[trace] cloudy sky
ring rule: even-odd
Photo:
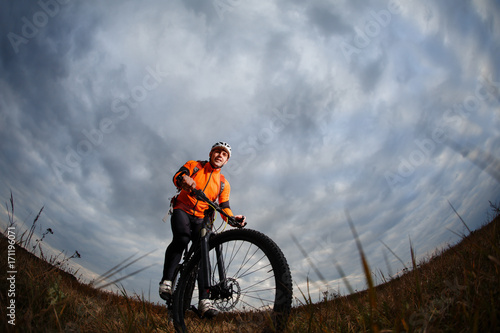
[[[365,287],[359,256],[346,213],[352,218],[373,271],[391,275],[410,265],[410,243],[420,258],[460,239],[466,228],[454,213],[450,202],[472,230],[485,223],[490,203],[500,201],[500,3],[494,0],[448,1],[385,0],[363,1],[244,1],[240,0],[182,1],[10,1],[2,0],[0,27],[0,187],[2,230],[8,224],[5,206],[12,190],[19,235],[30,223],[43,205],[37,235],[49,227],[55,233],[44,238],[44,248],[70,255],[78,250],[82,258],[70,261],[87,282],[127,259],[151,253],[115,275],[116,279],[146,267],[144,271],[121,282],[128,292],[142,294],[157,303],[157,285],[161,276],[164,251],[171,239],[170,224],[161,222],[175,189],[171,181],[173,173],[188,159],[206,159],[212,143],[222,140],[232,144],[233,156],[223,171],[232,186],[231,205],[235,213],[247,215],[249,227],[264,232],[277,242],[289,260],[298,298],[308,279],[313,282],[312,295],[327,288],[346,292],[335,263],[341,267],[356,290]],[[293,236],[310,258],[306,261]],[[321,272],[322,282],[310,263]]]

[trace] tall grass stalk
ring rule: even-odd
[[[377,299],[375,289],[371,272],[368,262],[364,253],[362,245],[353,222],[348,211],[346,209],[345,213],[352,233],[356,243],[361,260],[364,274],[368,285],[368,289],[369,303],[370,304],[369,311],[369,317],[371,330],[374,332],[379,332],[379,328],[375,318],[377,307]]]
[[[488,224],[464,237],[459,244],[436,252],[432,257],[418,262],[414,246],[410,239],[411,266],[404,274],[385,278],[383,284],[375,286],[372,273],[357,232],[351,219],[347,215],[359,253],[368,289],[359,292],[353,290],[340,266],[335,264],[350,290],[350,295],[337,294],[331,299],[326,298],[316,303],[312,301],[309,278],[305,291],[298,288],[302,299],[293,310],[286,332],[500,332],[500,220],[497,212],[494,219]],[[111,293],[82,282],[67,272],[26,250],[17,243],[16,248],[16,265],[21,268],[16,281],[16,328],[11,327],[5,320],[0,325],[0,331],[47,332],[174,332],[165,306],[151,303],[136,295],[130,296],[124,290],[120,293]],[[188,314],[188,327],[197,327],[197,332],[262,332],[267,323],[266,315],[256,313],[224,314],[214,320],[202,321]],[[7,254],[7,239],[0,236],[0,265],[6,268]],[[0,316],[6,317],[6,299],[3,295],[0,299]],[[0,289],[5,290],[9,288],[6,279],[0,279]],[[109,271],[117,271],[124,263]]]

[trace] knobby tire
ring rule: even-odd
[[[292,280],[288,264],[281,250],[274,241],[262,233],[251,229],[233,229],[211,236],[209,243],[212,285],[219,282],[214,252],[216,247],[222,245],[224,265],[227,272],[226,280],[232,287],[235,294],[223,300],[215,301],[220,312],[236,316],[249,318],[248,324],[255,324],[255,318],[260,318],[259,328],[280,332],[285,328],[291,308],[292,298]],[[197,251],[186,264],[174,291],[172,312],[174,324],[177,332],[189,332],[185,320],[186,312],[193,303],[197,307],[198,289],[194,290],[195,282],[201,256],[200,251]],[[198,319],[192,318],[193,322]]]

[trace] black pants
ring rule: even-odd
[[[192,239],[198,239],[202,225],[203,220],[187,213],[184,211],[179,209],[175,209],[171,217],[171,227],[173,235],[173,240],[167,248],[165,253],[165,257],[162,281],[167,280],[172,281],[174,272],[182,257],[183,252]]]
[[[188,245],[190,241],[195,241],[199,239],[201,230],[203,223],[203,219],[190,215],[184,211],[176,208],[173,212],[171,219],[171,227],[173,235],[173,240],[167,248],[165,254],[163,273],[162,281],[167,280],[172,281],[174,277],[174,272],[182,257],[182,254]],[[206,298],[208,293],[200,287],[200,299]],[[198,281],[198,286],[203,285],[201,279],[203,274],[199,274]]]

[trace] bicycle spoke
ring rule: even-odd
[[[242,291],[247,290],[257,285],[259,285],[263,282],[271,279],[274,278],[274,274],[273,276],[270,276],[263,280],[257,282],[252,285],[249,286],[243,289],[242,290]],[[268,288],[264,290],[271,290],[275,289],[274,287],[272,288]]]
[[[233,229],[214,236],[210,241],[209,256],[210,268],[209,295],[214,305],[219,311],[228,313],[228,315],[242,313],[268,312],[274,328],[283,327],[291,307],[292,295],[292,284],[288,266],[282,253],[275,243],[266,236],[254,230],[242,229]],[[190,297],[181,296],[186,294],[180,289],[174,301],[178,308],[187,309],[192,305],[197,306],[199,289],[195,288]],[[184,313],[177,311],[174,319],[184,323]],[[188,284],[181,276],[179,288],[186,288]],[[187,270],[192,272],[196,269],[194,264],[190,262],[187,266]],[[190,319],[190,329],[194,329],[198,319]],[[199,254],[192,261],[200,262]],[[189,303],[183,304],[183,299]],[[189,273],[184,271],[184,275]]]
[[[237,276],[241,276],[239,275],[241,271],[252,258],[259,249],[257,248],[252,255],[247,258],[248,254],[248,252],[246,253],[245,258],[242,259],[242,264],[238,267],[240,267],[236,273],[234,274]],[[253,265],[248,268],[247,267],[247,271],[253,267],[254,265],[258,264],[259,261],[263,259],[261,258],[265,258],[265,255],[263,255],[260,259],[256,261]],[[246,272],[242,273],[243,274]]]
[[[249,267],[240,275],[238,275],[239,278],[243,278],[244,277],[260,271],[271,265],[269,264],[265,265],[267,266],[262,267],[250,272],[250,268],[251,269],[266,257],[264,254],[260,259],[256,261],[253,265]]]

